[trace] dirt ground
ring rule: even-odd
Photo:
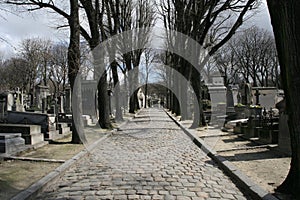
[[[9,199],[21,191],[27,188],[34,183],[58,167],[62,163],[49,162],[45,162],[10,160],[5,161],[0,161],[0,199],[3,200]],[[76,145],[67,143],[72,139],[70,137],[58,140],[56,144],[50,144],[35,150],[19,155],[23,157],[38,158],[43,158],[61,160],[67,160],[71,158],[83,149],[83,145]]]
[[[226,132],[222,132],[219,128],[208,127],[195,130],[190,130],[195,133],[210,146],[220,155],[231,162],[254,182],[270,193],[274,193],[274,191],[285,179],[288,173],[290,165],[291,158],[283,153],[279,151],[277,145],[265,145],[259,144],[254,141],[247,140],[243,138],[239,135],[232,133],[232,131]],[[191,121],[180,122],[186,127],[190,127]]]

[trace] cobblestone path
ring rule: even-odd
[[[59,179],[43,192],[37,199],[176,199],[180,200],[191,199],[246,199],[240,191],[232,182],[193,142],[171,121],[163,110],[155,109],[145,109],[140,112],[138,116],[129,122],[117,132],[103,141],[92,151],[90,155],[81,160],[71,168]]]

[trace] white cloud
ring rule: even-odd
[[[29,13],[27,12],[21,12],[17,13],[16,11],[10,11],[13,13],[2,11],[0,9],[0,36],[2,40],[0,40],[0,51],[4,52],[5,56],[9,56],[16,52],[22,40],[28,38],[38,37],[46,39],[50,39],[55,41],[60,40],[66,40],[68,34],[65,28],[63,31],[56,29],[58,22],[55,22],[55,17],[53,21],[53,16],[49,12],[43,11],[37,11]],[[56,19],[56,21],[63,21],[60,19]],[[51,21],[48,19],[52,19]]]
[[[13,54],[17,50],[20,43],[23,39],[35,37],[39,37],[47,39],[56,40],[67,40],[68,36],[68,29],[66,28],[63,30],[57,30],[57,25],[64,25],[67,23],[61,18],[57,18],[57,15],[56,15],[44,10],[40,10],[29,13],[24,11],[22,12],[18,11],[18,9],[14,7],[8,7],[16,10],[11,10],[12,13],[6,12],[0,9],[0,28],[0,37],[4,39],[5,41],[0,40],[0,51],[5,52],[5,54],[9,55]],[[265,0],[263,0],[263,3],[258,14],[248,21],[249,25],[255,25],[272,31],[272,28]]]

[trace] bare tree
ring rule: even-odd
[[[59,93],[64,91],[68,82],[68,60],[67,56],[68,48],[65,44],[61,43],[53,46],[52,45],[51,52],[51,58],[49,70],[49,79],[52,84],[54,89],[54,93]]]
[[[80,0],[79,11],[87,20],[87,29],[80,24],[76,25],[76,27],[81,34],[85,39],[89,45],[90,49],[92,50],[100,44],[100,43],[108,38],[108,36],[104,26],[104,15],[105,17],[104,8],[105,0],[94,0],[96,1],[88,0]],[[67,20],[69,27],[72,22],[72,16],[65,10],[65,6],[56,2],[52,1],[36,0],[18,0],[14,1],[7,1],[7,3],[22,6],[27,6],[28,11],[32,11],[46,8],[50,9],[56,13],[60,16]],[[98,86],[98,101],[99,119],[99,123],[102,128],[111,128],[111,124],[109,116],[108,102],[107,87],[106,74],[105,69],[100,69],[99,74],[104,74],[100,79]],[[73,78],[75,78],[75,72],[77,72],[76,68],[69,68],[69,73],[72,73]],[[72,3],[76,4],[79,2],[69,1]],[[69,67],[76,67],[73,65],[69,65]],[[72,81],[69,76],[69,78],[72,85]],[[70,14],[74,11],[71,9]],[[66,25],[62,25],[63,28]]]
[[[206,49],[208,50],[208,54],[212,55],[226,43],[235,33],[240,26],[241,26],[245,19],[249,10],[253,9],[256,5],[258,1],[254,0],[240,1],[225,0],[221,1],[212,0],[208,1],[196,0],[177,0],[173,1],[169,0],[166,1],[162,0],[160,2],[160,12],[166,28],[170,30],[174,30],[185,34],[191,37]],[[190,81],[195,92],[199,103],[200,112],[200,116],[195,116],[193,126],[194,127],[205,124],[201,102],[201,81],[199,72],[183,59],[171,54],[172,58],[170,60],[178,71]],[[177,41],[168,40],[168,45],[176,47]],[[174,99],[175,110],[178,110],[178,106],[176,102],[176,98],[172,98]],[[167,37],[172,38],[169,32],[167,32]],[[181,95],[184,97],[187,95]]]
[[[23,41],[22,42],[20,52],[21,56],[26,60],[29,66],[29,72],[28,70],[29,76],[29,92],[33,94],[34,94],[35,86],[37,84],[38,74],[38,70],[42,64],[41,53],[42,46],[40,44],[39,39],[27,39]]]
[[[215,57],[216,64],[221,73],[225,76],[225,80],[226,84],[232,83],[236,78],[237,80],[239,74],[240,75],[239,79],[243,80],[249,83],[253,83],[253,86],[260,86],[264,87],[273,86],[279,86],[279,65],[275,46],[275,42],[272,34],[264,29],[260,29],[256,27],[251,28],[246,30],[241,34],[237,35],[237,37],[233,39],[218,52]]]
[[[131,59],[132,67],[137,71],[141,61],[141,57],[145,49],[143,48],[146,44],[150,42],[150,34],[151,30],[154,25],[156,19],[155,14],[153,2],[149,0],[138,0],[137,2],[135,11],[132,22],[133,34],[131,39],[133,47],[134,51],[131,52]],[[135,90],[138,83],[138,77],[135,73],[132,78],[132,72],[130,77],[129,75],[130,93],[132,94],[130,98],[130,105],[129,112],[133,114],[135,110],[139,108],[137,100],[137,90]],[[128,66],[128,72],[131,68],[131,66]],[[139,49],[135,48],[139,46]]]

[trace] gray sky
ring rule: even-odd
[[[54,19],[53,21],[51,14],[44,12],[40,11],[36,11],[31,13],[23,12],[16,12],[19,14],[12,14],[8,12],[4,12],[0,10],[0,37],[4,39],[5,41],[0,40],[0,55],[7,57],[13,55],[13,53],[18,51],[19,44],[23,39],[37,37],[54,40],[56,41],[67,40],[68,33],[63,30],[58,30],[56,25],[59,24],[60,19]],[[247,22],[247,26],[256,25],[262,28],[272,31],[271,25],[268,12],[266,6],[265,0],[264,3],[259,10],[258,14]],[[48,19],[52,19],[51,21]]]

